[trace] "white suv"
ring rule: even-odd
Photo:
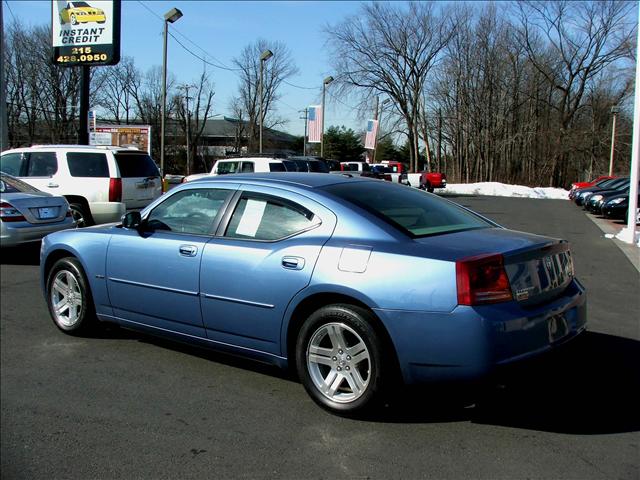
[[[240,157],[231,159],[221,159],[216,162],[210,173],[194,174],[184,178],[183,183],[207,176],[228,174],[237,173],[247,173],[256,172],[260,173],[273,172],[277,172],[296,171],[295,165],[291,162],[285,159],[274,158],[270,157]]]
[[[142,209],[162,194],[162,184],[159,169],[147,152],[129,148],[116,147],[64,145],[44,145],[3,151],[0,158],[0,171],[10,174],[45,192],[64,196],[67,200],[78,226],[114,222],[120,221],[126,210]]]

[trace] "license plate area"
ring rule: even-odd
[[[561,315],[555,315],[551,317],[547,320],[548,337],[550,343],[554,343],[560,341],[570,333],[570,329],[568,321],[564,315],[560,314]]]
[[[41,207],[37,209],[38,214],[38,218],[42,220],[57,218],[58,216],[58,207]]]

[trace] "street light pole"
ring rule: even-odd
[[[267,49],[268,50],[263,51],[260,57],[260,87],[259,91],[260,101],[259,121],[260,125],[259,130],[259,153],[262,154],[263,150],[263,120],[264,116],[263,111],[263,81],[264,83],[263,75],[264,65],[265,61],[273,56],[273,52]]]
[[[165,135],[166,98],[167,80],[167,48],[168,26],[169,23],[173,23],[183,16],[182,12],[178,8],[173,8],[165,14],[164,19],[163,48],[163,63],[162,74],[163,78],[162,93],[161,116],[161,126],[160,165],[160,172],[164,176]]]
[[[304,129],[303,146],[303,156],[306,156],[307,148],[307,139],[308,131],[307,133],[308,113],[308,109],[306,108],[303,110],[299,111],[299,113],[304,113],[304,116],[299,118],[304,119],[305,123],[304,124],[305,131]]]
[[[325,113],[325,94],[326,86],[334,80],[333,76],[329,76],[324,79],[323,83],[322,96],[321,109],[322,113],[321,128],[321,135],[320,156],[323,157],[324,155],[324,135]]]
[[[614,161],[615,143],[616,121],[619,110],[619,106],[614,106],[610,108],[613,115],[612,126],[611,148],[610,155],[609,176],[613,176],[613,165]]]

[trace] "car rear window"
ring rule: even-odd
[[[414,238],[465,230],[494,227],[494,225],[480,217],[451,202],[413,188],[396,185],[390,185],[385,182],[373,181],[369,182],[352,182],[332,185],[324,187],[327,192],[363,209],[395,227]]]
[[[19,192],[28,193],[38,193],[41,191],[18,179],[10,177],[5,175],[0,175],[0,193],[15,193]]]
[[[106,155],[105,153],[74,152],[68,152],[66,155],[70,173],[72,177],[93,177],[106,178],[110,177]]]
[[[141,152],[123,152],[114,154],[115,159],[118,165],[120,172],[121,178],[146,177],[159,177],[160,175],[159,169],[153,160],[147,153]]]

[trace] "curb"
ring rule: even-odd
[[[638,272],[640,272],[640,249],[634,245],[623,242],[616,238],[612,238],[613,242],[618,246]],[[614,224],[604,219],[585,213],[585,215],[593,221],[599,228],[605,234],[615,235],[621,231],[624,226]]]

